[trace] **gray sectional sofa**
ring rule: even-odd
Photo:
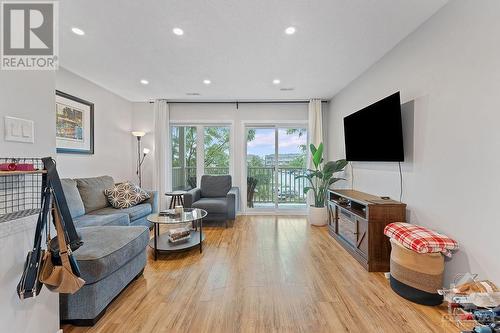
[[[158,209],[158,199],[156,192],[148,192],[152,198],[142,203],[132,207],[124,209],[116,209],[111,206],[104,194],[104,190],[111,188],[115,185],[113,178],[109,176],[100,176],[102,177],[73,179],[62,179],[63,188],[71,214],[77,228],[92,226],[118,226],[141,225],[150,227],[150,223],[147,220],[147,216]]]
[[[104,194],[104,190],[114,186],[114,179],[108,175],[102,177],[61,180],[68,206],[76,227],[84,243],[74,254],[79,264],[82,276],[86,283],[79,291],[72,295],[60,294],[60,317],[62,322],[67,322],[77,325],[93,325],[103,314],[110,303],[132,280],[141,275],[146,263],[146,248],[149,242],[149,223],[146,216],[158,210],[158,196],[156,192],[149,192],[151,198],[141,204],[125,209],[116,209],[110,206]]]

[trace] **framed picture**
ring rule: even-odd
[[[63,92],[56,90],[56,145],[57,153],[90,154],[94,154],[94,104]]]

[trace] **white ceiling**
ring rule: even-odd
[[[219,100],[236,99],[242,100],[330,98],[374,63],[445,4],[447,0],[206,0],[127,0],[65,0],[60,2],[60,62],[62,66],[102,86],[131,101],[146,101],[154,98]],[[285,35],[284,28],[295,25],[297,31],[293,36]],[[85,36],[77,36],[70,31],[75,26],[85,30]],[[180,37],[171,33],[174,27],[181,27],[185,34]],[[145,87],[139,83],[143,77],[151,83]],[[202,81],[208,77],[213,83],[207,87]],[[271,84],[276,77],[282,81],[278,86]],[[198,97],[186,96],[192,92],[201,93]],[[280,91],[292,87],[294,91]]]

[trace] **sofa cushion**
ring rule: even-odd
[[[77,186],[77,182],[72,179],[61,179],[62,188],[65,196],[70,213],[73,218],[84,215],[85,211],[85,208],[79,192]]]
[[[108,200],[104,194],[104,190],[114,187],[114,182],[112,177],[108,176],[102,176],[100,177],[75,179],[85,208],[86,213],[109,206]]]
[[[209,198],[212,197],[225,197],[231,188],[232,186],[232,179],[230,175],[221,175],[217,176],[203,175],[201,179],[201,187],[200,185],[201,192],[201,196]]]
[[[225,197],[220,197],[218,198],[202,198],[191,205],[195,208],[205,209],[208,213],[226,213],[227,211],[227,198]]]
[[[74,218],[75,227],[80,228],[94,226],[128,226],[130,223],[129,215],[128,214],[116,212],[115,214],[103,215],[89,215],[89,214],[81,216]]]
[[[129,182],[126,182],[115,185],[115,186],[104,191],[109,203],[115,208],[128,208],[136,205],[150,198],[149,194],[145,191],[136,185]]]
[[[127,208],[121,209],[116,209],[112,207],[108,207],[97,210],[90,213],[91,216],[98,215],[106,215],[110,214],[123,213],[129,216],[131,222],[141,218],[148,215],[152,213],[152,206],[148,203],[145,203]]]
[[[149,228],[142,226],[131,226],[125,227],[106,226],[102,227],[90,227],[78,229],[84,244],[77,250],[73,252],[77,260],[83,277],[87,284],[92,284],[108,276],[134,258],[140,253],[145,250],[149,242]]]

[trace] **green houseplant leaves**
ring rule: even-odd
[[[323,143],[320,143],[317,148],[312,144],[310,145],[311,157],[313,163],[314,169],[307,169],[304,175],[297,176],[297,178],[306,178],[309,182],[309,186],[304,188],[304,194],[312,190],[314,193],[314,207],[321,208],[325,206],[326,195],[329,186],[338,181],[344,179],[334,177],[334,174],[343,171],[348,163],[345,159],[323,163]]]

